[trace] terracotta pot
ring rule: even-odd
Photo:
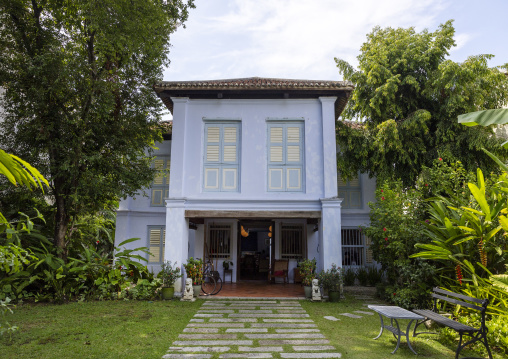
[[[328,294],[330,303],[331,302],[339,302],[340,300],[340,292],[338,291],[329,291]]]
[[[161,295],[163,300],[171,300],[174,296],[174,287],[163,287],[161,290]]]
[[[193,297],[196,298],[198,297],[201,291],[201,285],[193,285]]]

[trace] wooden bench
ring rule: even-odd
[[[413,337],[422,334],[437,334],[433,332],[424,332],[416,333],[417,327],[424,322],[429,319],[444,326],[448,327],[458,332],[460,337],[456,352],[455,359],[459,359],[459,354],[462,349],[468,345],[479,341],[485,345],[490,359],[492,359],[492,355],[488,344],[486,335],[488,330],[485,324],[485,313],[489,303],[488,299],[483,300],[452,292],[434,287],[432,295],[434,304],[432,310],[413,310],[413,312],[424,317],[424,319],[416,323],[413,333]],[[438,299],[452,304],[479,311],[481,314],[481,324],[479,328],[474,328],[438,314],[437,303]],[[462,345],[463,335],[471,337],[471,339]]]

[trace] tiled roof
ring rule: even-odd
[[[164,81],[154,84],[154,90],[173,114],[173,102],[171,97],[178,97],[228,99],[250,98],[271,99],[284,98],[288,99],[299,98],[317,98],[323,96],[336,96],[335,109],[335,118],[339,117],[346,105],[350,94],[354,87],[353,83],[345,81],[307,80],[252,77],[247,78],[195,81]]]

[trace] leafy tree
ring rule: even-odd
[[[492,129],[479,126],[467,128],[458,124],[456,119],[458,115],[468,112],[502,107],[508,95],[508,79],[501,71],[489,68],[487,62],[493,56],[489,55],[472,56],[461,64],[445,59],[449,51],[455,45],[452,21],[448,21],[434,32],[424,31],[416,33],[414,29],[374,28],[361,48],[358,71],[345,61],[336,58],[336,63],[345,80],[352,81],[356,86],[344,115],[345,120],[364,120],[363,124],[357,126],[341,121],[337,124],[337,139],[341,152],[338,162],[339,169],[345,178],[355,177],[358,171],[366,172],[381,179],[387,178],[402,179],[405,185],[414,183],[423,166],[430,167],[433,160],[440,157],[450,162],[461,161],[467,171],[474,171],[478,166],[487,172],[496,168],[481,149],[486,148],[504,158],[507,152],[498,146],[501,142],[492,135]]]
[[[163,67],[169,63],[169,36],[187,19],[189,9],[194,7],[193,0],[112,0],[108,1],[90,0],[63,1],[47,0],[4,0],[0,5],[0,86],[5,87],[4,121],[0,123],[0,131],[5,134],[0,140],[4,147],[28,160],[50,180],[50,193],[56,209],[55,214],[54,242],[65,259],[70,224],[79,215],[113,207],[119,197],[133,195],[152,180],[155,171],[150,168],[150,156],[154,141],[160,140],[161,103],[151,88],[152,84],[161,78]]]

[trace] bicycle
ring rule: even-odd
[[[221,291],[222,287],[222,280],[218,271],[214,271],[213,263],[209,260],[204,264],[203,277],[203,281],[201,286],[201,290],[207,295],[215,295]]]

